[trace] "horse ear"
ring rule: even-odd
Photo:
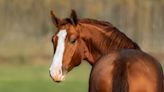
[[[72,9],[71,11],[71,15],[70,16],[72,24],[76,26],[78,22],[78,20],[75,10]]]
[[[53,24],[57,27],[58,27],[60,20],[60,19],[56,17],[52,10],[50,12]]]

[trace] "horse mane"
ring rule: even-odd
[[[110,23],[106,21],[101,21],[93,19],[88,19],[89,18],[85,19],[81,19],[80,18],[79,23],[83,23],[93,25],[100,28],[104,31],[105,35],[104,37],[105,37],[103,41],[100,42],[104,43],[102,49],[104,46],[108,46],[107,47],[110,51],[110,48],[113,49],[130,48],[128,49],[140,49],[140,48],[137,43],[134,42],[123,33],[120,31]],[[112,32],[111,35],[106,34],[109,32]]]
[[[85,18],[87,19],[80,19],[79,22],[82,23],[90,24],[95,25],[99,25],[102,29],[103,27],[104,31],[106,31],[114,27],[112,24],[106,21],[101,21],[93,19]],[[105,29],[104,30],[104,28],[105,28]]]

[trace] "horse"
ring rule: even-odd
[[[79,19],[76,13],[73,9],[69,17],[61,19],[55,16],[54,12],[52,10],[51,13],[52,21],[54,25],[59,30],[53,35],[52,40],[54,51],[53,61],[51,65],[49,70],[51,78],[56,82],[61,82],[65,80],[66,74],[70,71],[75,67],[81,64],[82,61],[85,60],[92,66],[92,70],[90,74],[89,85],[89,92],[163,92],[163,73],[162,68],[159,62],[151,56],[141,50],[140,47],[123,33],[121,32],[109,22],[92,19],[87,18],[85,19]]]

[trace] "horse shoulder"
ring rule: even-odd
[[[89,92],[112,92],[112,79],[114,64],[114,60],[116,59],[117,55],[116,53],[111,53],[113,54],[103,56],[101,59],[99,59],[92,69],[90,76],[90,80],[89,81],[90,84],[89,87],[90,85],[89,89],[90,91]]]

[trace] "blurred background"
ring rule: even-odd
[[[51,42],[51,38],[53,34],[56,30],[51,21],[49,12],[53,9],[56,15],[62,18],[68,17],[71,9],[75,9],[80,19],[81,18],[90,18],[109,21],[111,23],[140,45],[140,46],[144,51],[149,53],[158,59],[164,65],[164,11],[164,0],[0,0],[0,92],[58,92],[87,92],[88,88],[88,81],[89,73],[91,68],[90,65],[84,62],[81,66],[75,69],[69,73],[65,81],[59,84],[55,83],[50,79],[49,74],[49,67],[52,61],[52,56],[53,50]]]

